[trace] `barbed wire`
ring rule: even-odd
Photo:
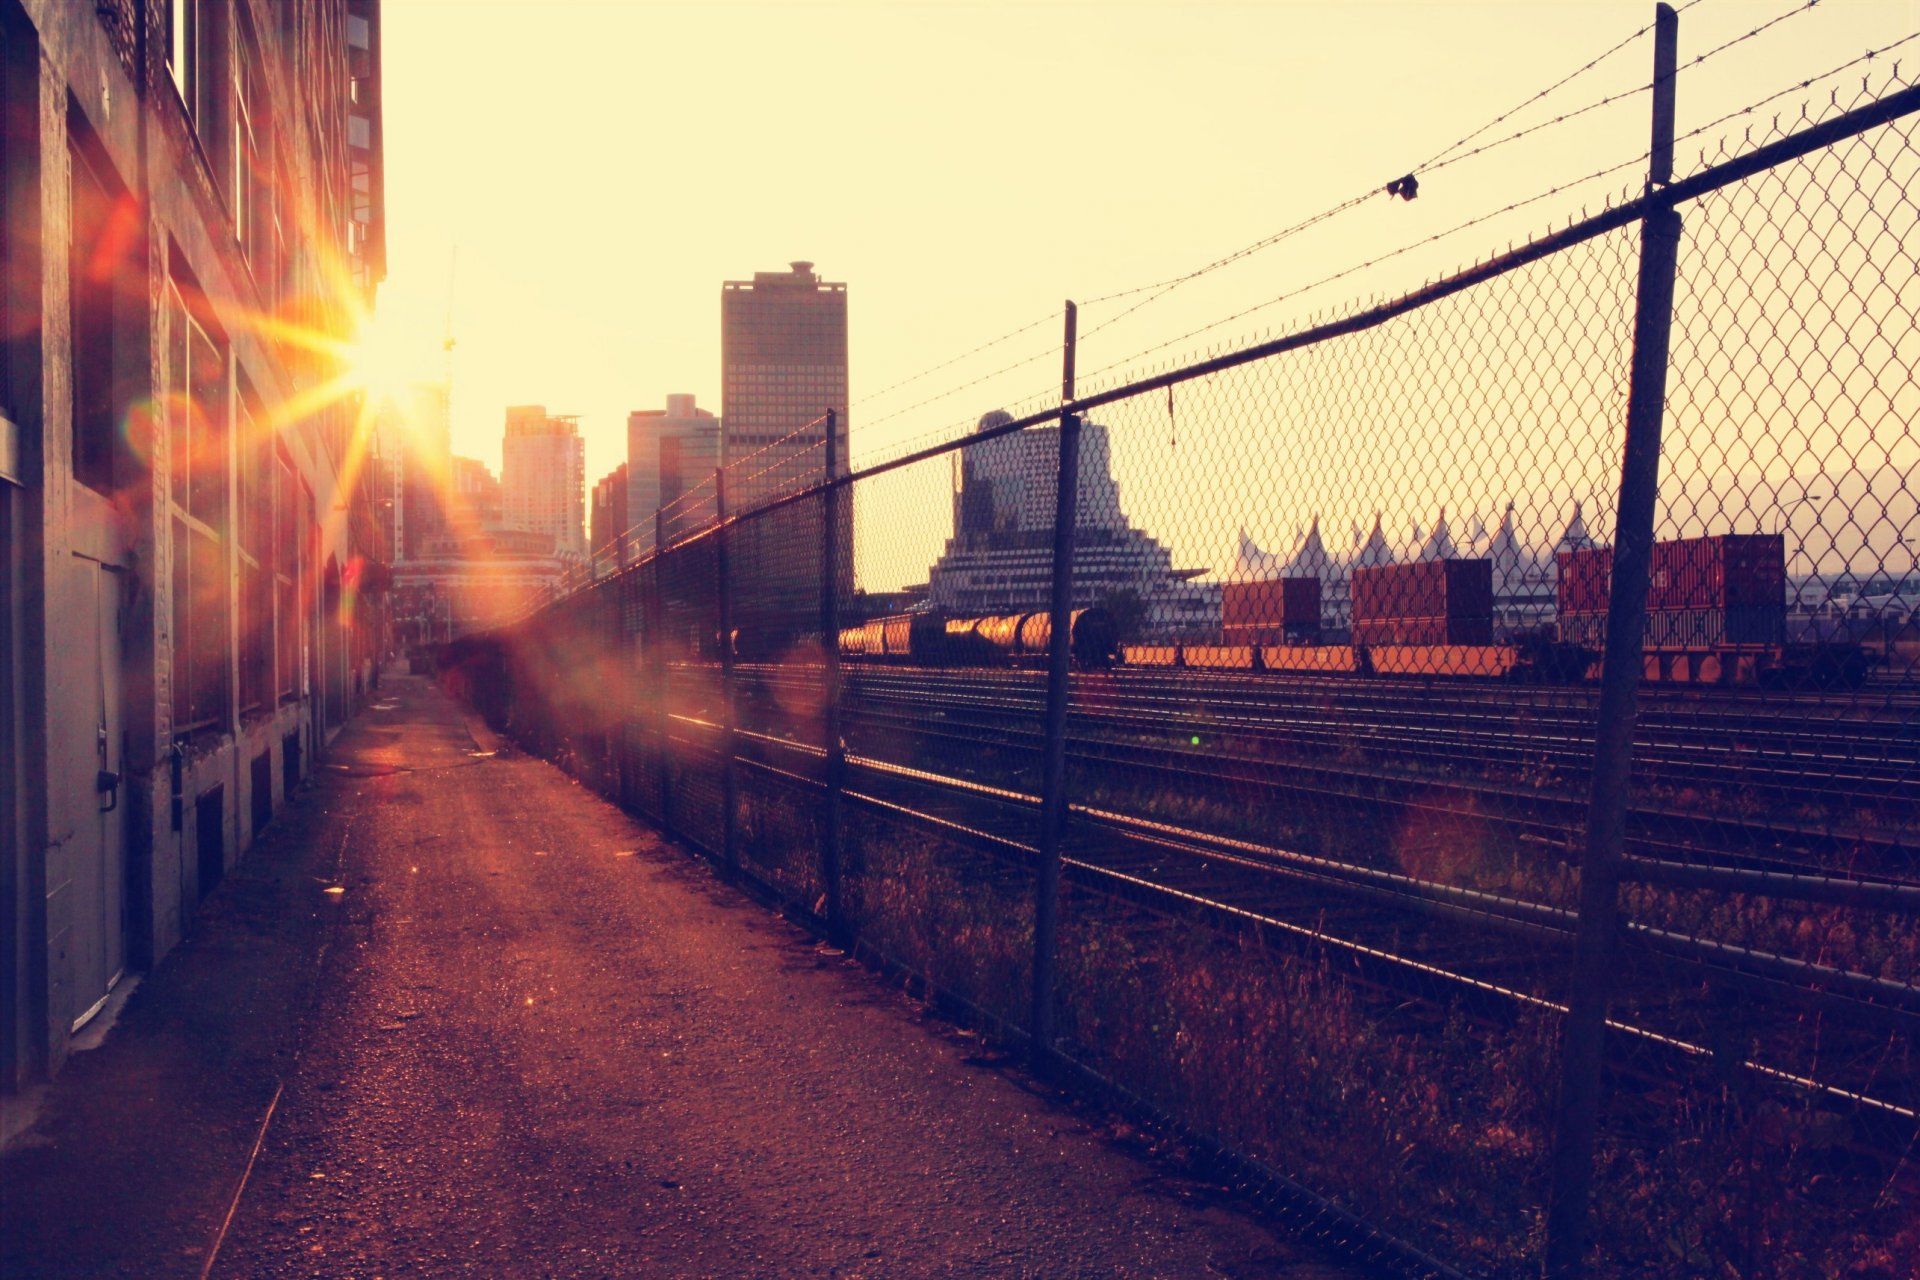
[[[1024,334],[1046,323],[1059,321],[1059,312],[1050,312],[967,351],[893,383],[854,402],[851,408],[867,404],[894,391]]]
[[[1276,305],[1436,243],[1484,223],[1629,168],[1650,158],[1648,151],[1636,155],[1474,217],[1445,230],[1408,243],[1395,250],[1361,262],[1143,349],[1092,371],[1085,377],[1095,378]],[[1677,136],[1675,142],[1688,141],[1786,96],[1886,54],[1920,38],[1919,31],[1887,44],[1867,51],[1824,72],[1799,81]],[[1692,65],[1757,33],[1782,18],[1777,18],[1703,56]],[[1781,17],[1789,17],[1813,6],[1807,3]]]

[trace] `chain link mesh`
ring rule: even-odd
[[[1745,136],[1692,169],[1670,198],[1682,222],[1630,792],[1596,800],[1595,746],[1633,356],[1642,205],[1626,204],[1415,297],[1320,316],[1290,340],[1081,388],[1068,625],[1056,638],[1051,610],[1065,409],[1042,396],[843,473],[805,430],[727,468],[727,519],[715,488],[686,495],[630,541],[631,564],[467,653],[473,696],[521,738],[744,874],[762,892],[1011,1042],[1030,1035],[1038,962],[1056,965],[1055,1068],[1172,1135],[1309,1232],[1406,1274],[1538,1274],[1546,1235],[1570,1000],[1581,869],[1594,804],[1626,807],[1621,928],[1614,953],[1590,1257],[1599,1275],[1895,1276],[1920,1268],[1913,1034],[1920,1003],[1914,803],[1920,792],[1919,292],[1915,114],[1853,127],[1848,113],[1911,91],[1890,82]],[[1044,867],[1049,662],[1066,647],[1064,899],[1053,953],[1036,962],[1036,866]],[[1823,124],[1846,126],[1804,154],[1754,161],[1765,147]]]

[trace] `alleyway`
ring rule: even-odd
[[[217,1237],[213,1276],[1230,1276],[1335,1277],[1335,1272],[994,1065],[977,1042],[923,1016],[903,996],[711,878],[709,871],[543,763],[473,738],[460,708],[423,680],[393,678],[380,705],[339,739],[318,782],[290,806],[203,911],[195,936],[138,990],[103,1047],[77,1056],[42,1101],[37,1124],[6,1147],[3,1272],[11,1276],[199,1276]],[[270,1105],[273,1114],[223,1238],[220,1231]]]

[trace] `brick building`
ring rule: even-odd
[[[380,641],[378,602],[387,559],[356,401],[313,395],[341,372],[321,350],[350,336],[384,273],[379,0],[0,0],[0,480],[0,998],[0,1087],[12,1088],[59,1068],[74,1033],[189,930],[198,905],[307,771],[360,697]]]

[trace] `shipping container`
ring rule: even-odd
[[[1483,623],[1490,636],[1492,616],[1492,587],[1491,560],[1484,558],[1423,561],[1403,564],[1355,568],[1351,582],[1352,613],[1356,642],[1366,643],[1360,637],[1361,624],[1396,619],[1444,620],[1466,624]],[[1480,643],[1485,641],[1444,639],[1413,641],[1409,643]]]
[[[1249,582],[1228,582],[1223,584],[1222,607],[1223,623],[1229,631],[1251,627],[1265,627],[1276,631],[1317,632],[1321,626],[1322,590],[1318,577],[1289,577],[1279,579]],[[1283,638],[1276,633],[1275,641]]]
[[[1785,559],[1783,535],[1728,535],[1655,543],[1650,560],[1648,606],[1649,610],[1715,610],[1785,606]],[[1608,607],[1612,549],[1596,548],[1559,553],[1558,603],[1561,614],[1604,613]]]
[[[1609,602],[1612,550],[1602,547],[1559,552],[1557,556],[1557,611],[1563,620],[1572,615],[1603,614],[1607,611]]]

